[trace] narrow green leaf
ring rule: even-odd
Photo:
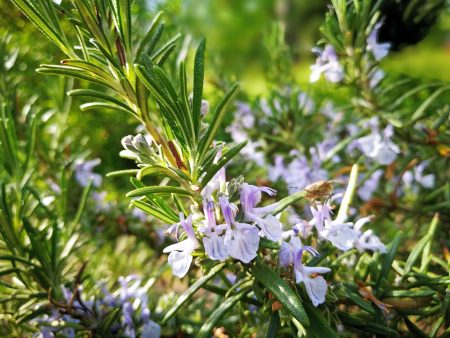
[[[436,231],[437,226],[439,222],[439,215],[440,214],[436,213],[433,218],[429,226],[428,233],[430,237],[430,239],[426,245],[423,251],[421,261],[421,265],[420,269],[422,273],[426,272],[427,270],[428,265],[430,257],[431,249],[431,247],[433,240],[434,235]]]
[[[396,256],[399,247],[403,236],[403,232],[399,230],[390,244],[390,246],[389,250],[385,255],[381,255],[380,257],[384,257],[384,261],[383,261],[381,270],[377,282],[377,287],[378,287],[382,279],[387,279],[389,271]]]
[[[205,55],[206,41],[204,38],[200,43],[198,47],[195,55],[194,68],[193,91],[192,112],[192,117],[193,123],[195,130],[195,134],[197,137],[200,129],[201,104],[203,93],[204,70],[205,62]]]
[[[241,149],[245,146],[247,142],[246,141],[234,146],[228,150],[224,152],[222,156],[216,164],[214,164],[209,168],[205,168],[206,174],[203,178],[201,182],[201,184],[203,187],[216,175],[218,171],[222,168],[235,156],[239,153]]]
[[[217,106],[215,110],[214,115],[207,130],[201,138],[199,143],[197,156],[200,161],[202,160],[204,155],[210,146],[215,137],[222,122],[227,108],[230,103],[238,93],[239,85],[235,83],[230,90],[226,93],[224,97]]]
[[[379,324],[374,323],[370,321],[362,319],[344,312],[338,312],[338,315],[344,325],[348,325],[356,328],[364,332],[368,332],[373,333],[380,335],[384,335],[390,337],[397,337],[398,335],[396,331],[389,328],[389,327]]]
[[[154,207],[151,205],[142,201],[138,200],[132,200],[131,204],[145,212],[169,224],[177,223],[179,220],[175,218],[172,217],[163,211]]]
[[[183,304],[190,299],[191,299],[194,294],[204,285],[226,267],[225,263],[219,263],[210,270],[207,275],[204,276],[199,279],[186,290],[177,300],[170,310],[166,314],[162,320],[163,325],[172,317],[173,317]]]
[[[207,338],[211,337],[212,331],[221,318],[237,304],[251,289],[247,289],[240,292],[240,293],[228,298],[220,304],[220,306],[215,310],[212,313],[206,320],[200,329],[197,335],[197,338]]]
[[[113,177],[126,175],[130,175],[135,176],[139,171],[139,169],[129,169],[127,170],[122,170],[111,172],[106,174],[106,177]]]
[[[445,86],[437,90],[432,94],[416,109],[411,118],[410,122],[413,123],[423,116],[426,110],[433,102],[436,98],[446,91],[450,90],[450,86]]]
[[[127,110],[128,111],[133,112],[133,110],[126,104],[116,98],[101,92],[95,90],[87,89],[76,89],[68,92],[67,94],[72,97],[93,97],[103,99],[121,107]]]
[[[351,172],[349,177],[349,181],[340,206],[336,219],[336,220],[345,221],[347,218],[347,214],[357,186],[358,174],[358,164],[354,164],[352,167]]]
[[[317,308],[310,304],[305,301],[304,307],[309,319],[310,325],[307,329],[308,337],[315,338],[338,338],[338,335],[333,329],[325,318],[324,315],[319,312]]]
[[[73,224],[79,224],[80,221],[86,205],[92,185],[92,179],[91,179],[88,184],[83,190],[83,191],[76,214],[73,220]]]
[[[193,196],[192,192],[187,191],[186,189],[170,186],[147,186],[149,187],[145,187],[137,189],[127,193],[126,197],[139,197],[148,194],[175,194],[183,196]]]
[[[265,338],[277,338],[278,336],[278,330],[280,327],[280,321],[279,316],[277,311],[275,311],[271,313],[270,317],[269,322],[265,336]]]
[[[307,315],[300,300],[296,294],[283,279],[282,279],[269,267],[257,261],[251,270],[255,278],[268,289],[281,304],[286,308],[288,312],[304,326],[309,326],[309,320]]]
[[[407,274],[411,271],[414,265],[419,258],[426,245],[431,239],[432,238],[431,234],[427,234],[419,240],[416,244],[408,257],[404,267],[402,279],[406,278]]]
[[[158,26],[158,23],[161,18],[162,14],[162,12],[158,12],[155,16],[146,34],[140,43],[136,53],[136,58],[139,58],[143,52],[147,44],[152,38],[155,31]],[[137,60],[135,60],[136,64]]]
[[[139,118],[137,114],[132,110],[129,107],[125,108],[121,106],[112,103],[100,102],[88,102],[90,103],[85,103],[81,105],[80,104],[80,109],[83,111],[94,109],[110,109],[119,111],[125,113],[129,114],[135,118],[139,120]]]

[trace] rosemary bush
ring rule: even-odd
[[[320,29],[321,38],[312,51],[317,58],[311,68],[309,86],[299,84],[294,77],[294,59],[285,39],[285,23],[276,21],[265,33],[267,92],[259,97],[242,91],[216,63],[209,67],[205,39],[195,41],[164,21],[164,13],[143,14],[143,2],[127,0],[12,0],[15,15],[23,14],[23,27],[35,26],[53,45],[36,39],[36,45],[48,46],[50,53],[45,57],[14,39],[14,33],[1,30],[0,119],[0,335],[8,337],[336,337],[406,336],[443,337],[449,336],[449,230],[450,212],[449,156],[449,84],[387,73],[381,61],[394,49],[391,41],[382,41],[386,11],[392,1],[331,1]],[[445,5],[441,0],[405,5],[405,23],[417,14],[416,24],[433,21]],[[101,161],[94,152],[96,142],[105,142],[101,152],[112,152],[114,172],[95,172]],[[86,135],[79,126],[85,124],[93,131]]]

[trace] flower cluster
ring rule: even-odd
[[[383,252],[387,251],[384,245],[379,239],[371,230],[361,231],[362,227],[371,220],[371,216],[362,218],[355,222],[349,222],[343,217],[337,217],[332,220],[332,208],[330,204],[333,199],[332,197],[327,203],[316,203],[309,208],[313,217],[309,221],[301,220],[297,223],[295,232],[299,233],[304,237],[308,237],[314,225],[317,231],[319,239],[328,241],[339,250],[346,251],[350,249],[355,248],[361,251],[366,250]]]
[[[344,80],[345,74],[343,65],[340,63],[338,55],[336,51],[332,45],[328,44],[322,49],[318,48],[313,48],[312,50],[317,56],[315,64],[311,65],[311,69],[310,82],[317,82],[323,74],[327,82],[338,83]],[[391,46],[391,44],[387,42],[379,42],[378,40],[379,31],[383,23],[381,22],[376,23],[366,40],[366,49],[373,57],[375,61],[379,61],[387,55]],[[370,87],[375,88],[385,75],[380,69],[375,69],[369,73],[370,80],[369,78]]]
[[[230,201],[224,190],[214,194],[215,190],[208,190],[211,186],[204,188],[209,192],[203,194],[203,214],[197,211],[186,218],[180,213],[180,222],[172,225],[166,233],[174,233],[178,239],[178,227],[182,227],[186,236],[184,240],[180,241],[165,248],[164,252],[169,253],[168,261],[172,268],[174,275],[183,278],[189,269],[193,258],[192,254],[202,243],[206,255],[212,260],[222,261],[230,257],[247,264],[256,257],[261,236],[272,241],[280,241],[282,233],[282,226],[279,220],[269,213],[278,205],[274,204],[263,207],[257,207],[262,197],[262,192],[272,197],[276,191],[267,187],[259,187],[243,183],[240,188],[239,205]],[[199,221],[193,224],[194,217]]]
[[[65,337],[76,337],[77,328],[81,330],[86,326],[84,324],[88,323],[90,329],[96,326],[100,327],[115,310],[119,308],[120,316],[109,326],[109,336],[118,336],[152,338],[160,338],[160,326],[150,319],[150,311],[148,307],[148,285],[142,285],[142,280],[138,277],[134,275],[119,278],[119,288],[112,293],[108,291],[104,284],[98,284],[101,291],[100,296],[94,299],[83,299],[80,288],[76,290],[77,296],[75,297],[72,291],[63,286],[62,291],[66,304],[57,304],[50,315],[46,314],[36,319],[35,323],[39,326],[40,332],[36,333],[33,337],[40,338],[51,338],[56,337],[63,333]]]
[[[384,130],[380,131],[379,122],[378,117],[374,117],[367,123],[372,133],[357,139],[350,144],[348,149],[351,150],[357,148],[367,157],[372,159],[381,165],[388,165],[392,163],[400,152],[399,147],[391,140],[394,135],[394,127],[390,124],[387,125]]]

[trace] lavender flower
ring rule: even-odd
[[[382,133],[380,132],[378,126],[378,120],[375,116],[369,123],[372,130],[371,134],[360,138],[356,140],[351,144],[350,148],[358,147],[366,157],[373,158],[378,163],[382,165],[389,165],[396,159],[397,155],[400,151],[398,146],[391,141],[394,134],[393,126],[389,123]]]
[[[302,261],[303,251],[307,250],[309,252],[316,256],[318,255],[317,251],[310,247],[304,247],[297,252],[294,262],[294,271],[297,283],[304,283],[306,291],[314,306],[317,306],[325,301],[325,297],[327,290],[327,284],[325,280],[322,276],[316,275],[326,273],[331,271],[331,269],[324,267],[312,267],[303,265]]]
[[[224,242],[224,237],[222,234],[226,228],[226,225],[217,226],[215,217],[214,212],[214,202],[210,201],[203,201],[203,207],[206,220],[206,226],[199,229],[205,235],[203,238],[203,242],[205,249],[206,254],[213,260],[225,260],[229,255],[229,254]]]
[[[310,82],[317,82],[322,74],[323,73],[327,81],[334,83],[337,83],[343,80],[344,76],[343,68],[339,62],[337,55],[334,49],[331,45],[326,45],[323,51],[317,48],[312,49],[318,56],[315,64],[311,66],[311,71]]]
[[[168,259],[169,265],[171,265],[172,269],[174,275],[180,278],[184,277],[188,271],[192,261],[192,252],[197,248],[199,244],[194,232],[192,225],[192,214],[186,220],[181,212],[180,215],[180,222],[175,224],[170,227],[169,232],[173,232],[175,230],[181,225],[187,235],[187,239],[167,247],[162,251],[165,253],[170,253]]]
[[[376,236],[369,232],[362,233],[361,228],[366,223],[371,220],[372,216],[361,218],[355,223],[347,222],[343,219],[336,218],[333,221],[331,217],[332,214],[330,205],[328,204],[316,204],[315,206],[311,206],[311,211],[313,218],[308,222],[314,225],[318,232],[320,239],[324,239],[330,242],[334,246],[342,251],[346,251],[355,247],[361,250],[384,251],[384,246]]]
[[[225,196],[220,196],[219,200],[221,207],[223,217],[225,222],[226,228],[224,243],[231,257],[239,260],[244,263],[248,263],[256,257],[259,244],[259,239],[258,230],[253,224],[240,223],[235,221],[235,215],[237,211],[237,207],[228,200]]]
[[[282,228],[281,224],[277,218],[269,214],[276,207],[276,203],[265,207],[256,208],[256,205],[260,202],[262,193],[263,192],[272,197],[276,192],[275,190],[267,187],[258,187],[244,183],[241,188],[240,199],[244,214],[245,221],[253,221],[257,223],[261,230],[259,234],[273,241],[277,241],[281,239],[282,232]]]
[[[284,241],[281,244],[281,245],[280,249],[278,253],[279,257],[279,262],[281,266],[286,268],[290,265],[293,265],[294,263],[297,252],[302,249],[302,244],[300,240],[296,235],[292,234],[292,236],[290,236],[290,240],[288,242]]]
[[[317,154],[315,149],[312,149],[312,156],[311,165],[305,156],[301,155],[296,151],[292,151],[291,155],[296,156],[286,166],[281,157],[275,157],[276,162],[274,166],[269,167],[269,175],[272,179],[280,177],[284,180],[288,188],[289,193],[293,193],[298,191],[310,184],[317,181],[328,179],[328,172],[321,168],[321,160]]]
[[[374,58],[378,61],[385,57],[389,52],[389,50],[391,46],[391,44],[387,42],[381,43],[378,42],[378,39],[379,31],[382,25],[382,22],[378,22],[374,27],[367,39],[367,50],[372,52]]]
[[[311,267],[303,265],[302,260],[303,252],[306,251],[310,252],[313,256],[318,256],[319,254],[315,249],[309,246],[303,246],[300,240],[297,236],[290,236],[289,242],[283,241],[279,253],[279,261],[281,266],[286,267],[290,265],[294,265],[294,272],[297,283],[304,283],[307,292],[314,306],[317,306],[325,301],[325,297],[327,289],[327,282],[320,276],[311,277],[314,275],[331,271],[329,268],[323,267]]]

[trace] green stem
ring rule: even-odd
[[[336,220],[342,221],[346,221],[348,211],[354,195],[356,189],[358,176],[358,170],[359,172],[358,164],[354,164],[352,167],[350,175],[349,182],[342,201]]]
[[[295,193],[291,195],[286,197],[279,201],[277,206],[274,210],[270,212],[270,214],[275,215],[279,214],[281,212],[289,206],[300,200],[305,198],[307,192],[305,190],[301,190],[301,191]]]

